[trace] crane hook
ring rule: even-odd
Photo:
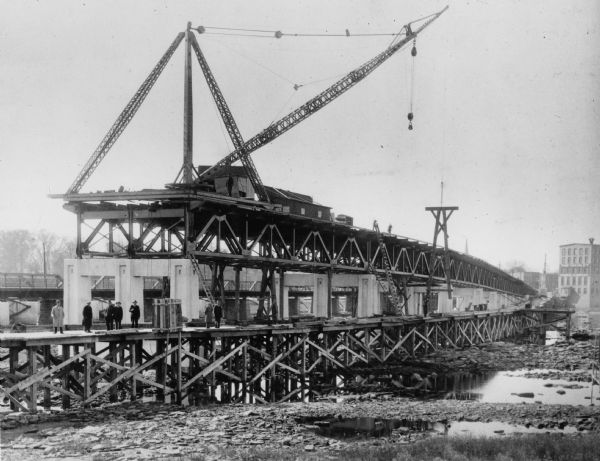
[[[407,117],[409,121],[408,129],[411,130],[413,130],[412,119],[413,121],[414,116],[412,112],[409,112],[407,116]]]
[[[411,55],[413,58],[417,56],[416,41],[416,39],[413,39],[413,46],[411,51]]]

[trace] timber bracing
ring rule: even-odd
[[[544,319],[533,311],[474,313],[424,319],[418,318],[365,319],[351,324],[325,322],[274,327],[228,328],[213,330],[186,328],[175,331],[114,331],[93,335],[33,336],[26,334],[0,335],[0,347],[8,348],[8,353],[0,359],[8,362],[8,371],[0,371],[2,385],[0,389],[15,410],[37,411],[39,401],[43,407],[51,407],[51,396],[62,396],[62,406],[67,409],[74,401],[85,407],[107,397],[111,402],[123,397],[135,400],[152,389],[158,400],[193,403],[203,398],[221,402],[281,402],[293,400],[307,401],[318,397],[349,377],[355,367],[384,365],[446,348],[459,348],[506,339],[525,333],[529,328],[539,326]]]

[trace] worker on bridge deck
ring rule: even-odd
[[[62,303],[59,299],[56,304],[51,311],[51,316],[53,320],[54,333],[56,334],[58,329],[60,329],[60,334],[64,333],[63,329],[64,327],[64,311]]]
[[[222,306],[221,308],[220,302],[217,301],[214,307],[214,314],[215,324],[216,328],[220,328],[221,321],[223,313]]]
[[[110,302],[109,300],[109,305],[105,313],[105,317],[106,327],[108,331],[112,330],[113,328],[114,317],[115,307],[111,300]]]
[[[84,328],[84,331],[89,333],[92,325],[93,315],[93,313],[90,300],[89,300],[83,308],[83,314],[82,312],[83,319],[82,324]]]
[[[119,330],[120,328],[121,330],[121,326],[123,315],[123,309],[121,303],[122,302],[117,302],[115,307],[114,308],[114,314],[115,329]]]
[[[140,317],[140,308],[136,300],[134,300],[131,306],[130,305],[129,311],[131,315],[131,327],[134,328],[138,328],[139,326],[138,322]]]

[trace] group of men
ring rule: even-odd
[[[122,329],[123,310],[121,302],[117,302],[114,305],[111,300],[105,314],[106,330]],[[83,325],[85,332],[91,332],[91,329],[93,317],[93,313],[91,305],[91,302],[87,302],[83,309]],[[129,309],[131,316],[131,328],[139,328],[140,308],[136,300],[133,302]]]

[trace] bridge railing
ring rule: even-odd
[[[21,289],[38,289],[59,288],[63,288],[63,280],[61,276],[54,274],[15,273],[0,273],[0,288]]]

